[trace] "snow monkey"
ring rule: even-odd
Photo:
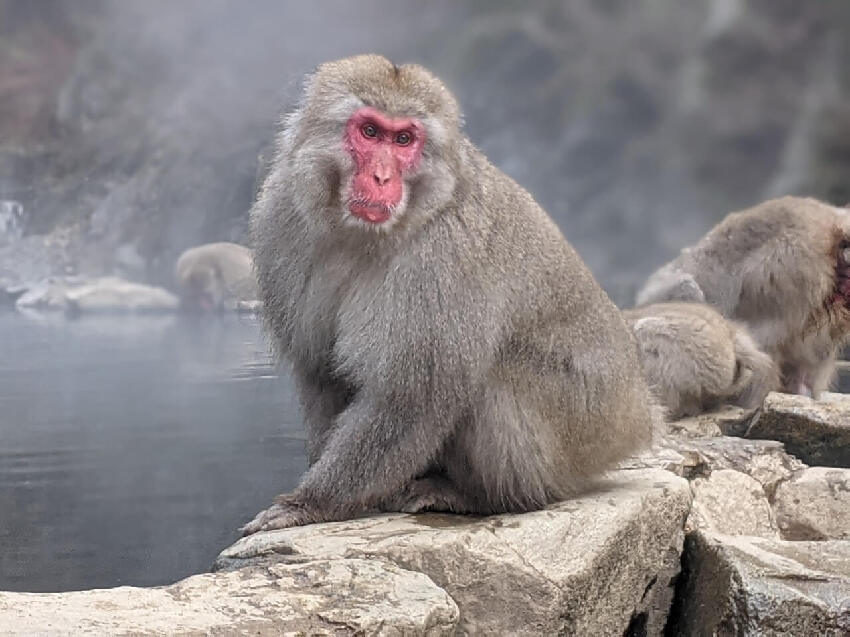
[[[744,326],[727,320],[711,307],[700,303],[660,303],[625,311],[624,316],[637,338],[645,377],[655,395],[674,419],[698,414],[716,407],[723,403],[730,403],[749,408],[760,406],[768,392],[780,388],[779,373],[772,358],[758,349]]]
[[[257,297],[256,280],[253,270],[253,259],[251,250],[241,245],[225,242],[219,242],[192,247],[182,253],[175,266],[175,276],[182,306],[189,310],[209,311],[234,310],[240,301],[254,301]]]
[[[850,332],[850,211],[807,198],[783,197],[729,215],[694,246],[683,250],[678,257],[655,272],[638,294],[638,305],[667,300],[694,300],[709,303],[727,317],[745,324],[759,347],[773,357],[781,372],[782,391],[815,397],[828,386],[834,374],[835,354]]]
[[[291,363],[305,413],[310,467],[299,485],[243,528],[244,533],[350,518],[374,510],[417,512],[425,510],[482,514],[535,510],[579,492],[592,479],[650,441],[654,413],[633,338],[622,317],[553,222],[526,191],[488,162],[461,132],[458,105],[446,87],[426,69],[416,65],[397,66],[381,56],[366,55],[324,64],[308,79],[300,107],[285,120],[276,158],[251,214],[259,284],[267,325],[281,356]]]

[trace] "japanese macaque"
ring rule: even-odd
[[[727,320],[708,305],[697,303],[661,303],[624,311],[624,317],[637,338],[644,375],[653,392],[673,419],[695,415],[712,409],[726,402],[749,408],[760,406],[768,392],[780,388],[779,373],[772,358],[758,349],[744,326]]]
[[[728,216],[693,247],[685,248],[678,257],[655,272],[637,296],[638,305],[667,300],[691,300],[708,302],[725,316],[745,324],[759,348],[772,356],[781,372],[783,391],[816,398],[829,384],[834,374],[834,356],[850,331],[850,211],[807,198],[783,197]]]
[[[219,242],[192,247],[183,252],[176,263],[175,276],[182,307],[187,310],[209,312],[236,309],[240,302],[250,302],[257,299],[257,291],[256,278],[253,271],[253,258],[251,250],[243,246],[226,242]]]
[[[534,510],[577,493],[594,478],[650,441],[654,410],[640,370],[635,341],[618,311],[549,217],[522,188],[489,163],[461,132],[458,106],[447,88],[427,70],[417,65],[396,66],[382,57],[369,55],[323,64],[308,81],[301,106],[285,120],[277,156],[251,214],[260,289],[267,324],[282,357],[291,362],[305,412],[310,467],[298,487],[242,528],[245,533],[348,518],[375,510],[417,512],[427,510],[483,514]]]

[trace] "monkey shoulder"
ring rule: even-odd
[[[587,367],[586,373],[605,375],[606,363],[622,359],[620,351],[628,358],[631,347],[631,338],[618,310],[592,275],[587,266],[551,218],[526,190],[509,180],[510,184],[501,203],[514,214],[498,216],[492,228],[492,254],[499,256],[490,274],[498,283],[491,288],[500,290],[504,298],[502,311],[507,319],[508,328],[503,334],[509,351],[526,352],[548,352],[547,356],[532,355],[531,359],[545,362],[544,367],[551,368],[553,359],[572,360],[573,365]],[[522,344],[518,349],[509,345],[518,342]]]

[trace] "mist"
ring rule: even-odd
[[[728,212],[777,194],[811,194],[840,204],[850,199],[847,183],[848,81],[845,4],[718,0],[688,7],[671,1],[542,3],[488,2],[351,2],[196,1],[31,3],[0,1],[0,199],[20,202],[26,212],[25,235],[51,237],[48,268],[21,245],[0,254],[4,278],[27,278],[50,271],[96,273],[122,270],[137,278],[169,284],[172,261],[184,247],[209,240],[244,240],[248,209],[264,168],[278,116],[292,106],[304,76],[320,62],[355,53],[377,52],[399,62],[420,62],[432,68],[457,94],[466,116],[466,131],[494,163],[529,189],[555,219],[617,303],[626,304],[644,276]],[[4,266],[6,261],[37,261],[28,273]]]

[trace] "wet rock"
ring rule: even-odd
[[[29,286],[24,286],[26,290],[20,295],[15,304],[18,309],[45,311],[62,310],[72,313],[171,312],[176,310],[179,304],[177,297],[163,288],[127,281],[118,277],[104,277],[89,279],[77,276],[47,278]]]
[[[783,538],[789,540],[850,540],[850,470],[846,469],[819,467],[811,467],[799,472],[793,479],[781,484],[777,490],[774,505],[777,521]]]
[[[687,536],[683,561],[683,571],[667,631],[671,635],[830,635],[837,637],[850,634],[850,541],[794,542],[755,537],[720,535],[698,531]]]
[[[375,560],[339,559],[335,560],[313,560],[298,564],[273,564],[225,573],[197,575],[165,587],[151,588],[120,587],[111,589],[58,593],[18,593],[0,592],[0,633],[4,635],[61,634],[88,635],[123,634],[170,635],[231,634],[277,635],[281,634],[322,635],[355,634],[384,635],[453,635],[458,619],[458,608],[450,597],[423,574],[405,570],[390,563]]]
[[[481,518],[446,515],[389,515],[261,533],[246,537],[221,553],[217,568],[236,568],[246,564],[309,559],[371,557],[424,573],[448,592],[460,607],[459,631],[470,634],[623,634],[629,627],[660,635],[672,595],[671,581],[678,571],[684,520],[691,498],[686,481],[662,470],[629,470],[615,472],[608,487],[537,512]]]
[[[104,277],[66,291],[64,295],[68,311],[75,313],[172,312],[178,308],[179,302],[176,296],[162,288],[131,282],[115,277]]]
[[[78,277],[50,277],[39,281],[27,287],[26,291],[18,298],[15,305],[20,309],[51,310],[66,310],[67,304],[66,293],[71,289],[84,284],[85,280]]]
[[[754,420],[746,434],[747,438],[771,439],[783,442],[788,452],[810,465],[850,467],[850,398],[839,395],[828,395],[817,401],[801,396],[777,393],[770,393],[766,399],[760,416]]]
[[[236,303],[235,309],[237,313],[244,314],[258,314],[262,312],[263,306],[262,301],[256,300],[251,300],[249,301],[240,301]]]
[[[746,535],[773,538],[778,537],[777,529],[767,497],[760,483],[744,473],[728,469],[720,469],[712,472],[708,478],[698,478],[693,481],[691,486],[694,496],[693,503],[687,526],[690,531],[698,529],[716,533],[731,535]]]

